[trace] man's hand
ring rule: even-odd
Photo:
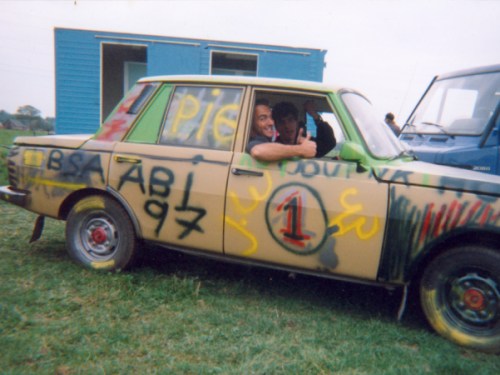
[[[317,147],[316,142],[312,141],[311,140],[311,135],[309,134],[305,137],[302,136],[303,132],[303,128],[300,128],[297,140],[297,146],[299,146],[300,154],[301,157],[307,158],[311,158],[315,157],[317,151]]]
[[[315,121],[319,116],[319,115],[316,110],[315,105],[313,100],[309,100],[304,103],[304,109]]]
[[[312,158],[316,156],[317,150],[316,142],[312,141],[310,135],[303,137],[303,130],[301,127],[298,134],[297,143],[292,145],[284,144],[276,142],[266,142],[255,145],[250,152],[251,156],[257,160],[270,162],[297,157],[308,158]]]
[[[307,137],[308,136],[304,137],[304,128],[302,127],[301,126],[298,130],[297,136],[297,140],[296,144],[301,144],[305,139],[306,141]],[[309,138],[310,140],[310,137]]]

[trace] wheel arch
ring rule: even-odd
[[[58,217],[61,219],[66,220],[71,210],[78,201],[89,196],[96,195],[102,196],[107,198],[112,199],[122,206],[127,213],[134,227],[136,234],[138,238],[142,238],[142,234],[140,225],[138,220],[130,206],[127,203],[121,196],[111,189],[105,190],[90,188],[80,190],[72,193],[64,200],[59,209]]]
[[[500,242],[500,231],[496,228],[467,228],[467,230],[462,229],[458,232],[451,233],[445,237],[433,242],[426,247],[415,260],[409,269],[406,280],[415,284],[415,280],[418,283],[422,276],[425,269],[435,258],[448,251],[456,247],[470,245],[488,247],[500,253],[498,245]]]

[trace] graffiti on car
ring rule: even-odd
[[[23,152],[23,169],[25,170],[24,181],[29,187],[37,190],[42,189],[47,197],[54,197],[63,196],[72,191],[77,191],[93,184],[102,186],[105,182],[105,173],[100,153],[95,153],[79,151],[70,151],[56,148],[49,151],[37,149],[28,149]]]
[[[403,265],[412,264],[412,261],[419,257],[426,248],[441,238],[456,233],[464,232],[469,228],[479,229],[497,225],[500,221],[500,212],[494,209],[491,203],[483,196],[469,193],[467,199],[458,200],[457,196],[464,194],[459,192],[445,192],[451,196],[455,196],[451,198],[449,203],[427,203],[423,205],[416,204],[408,195],[399,193],[394,186],[391,191],[390,215],[392,218],[389,222],[387,230],[387,241],[382,270],[383,278],[401,279],[411,270]],[[444,191],[437,194],[445,194]]]
[[[359,203],[348,202],[348,197],[352,196],[356,196],[358,192],[356,188],[350,188],[341,192],[339,199],[342,206],[345,210],[330,221],[329,226],[338,228],[336,232],[332,235],[337,236],[341,236],[349,231],[353,230],[360,239],[367,240],[374,236],[380,229],[379,218],[374,217],[371,224],[368,229],[365,229],[365,225],[370,220],[365,216],[358,216],[364,209],[363,204]],[[357,217],[353,220],[348,220],[354,217]]]
[[[156,235],[159,236],[160,232],[169,213],[170,206],[168,200],[173,185],[175,181],[175,171],[166,167],[158,166],[153,166],[147,179],[147,188],[142,165],[133,164],[125,173],[120,176],[117,190],[119,191],[127,184],[133,184],[139,187],[141,193],[149,198],[144,203],[144,212],[150,217],[158,222],[154,230]],[[190,220],[186,219],[181,216],[176,218],[176,222],[185,229],[178,235],[178,239],[182,239],[189,235],[193,230],[201,233],[205,232],[199,224],[200,220],[205,216],[206,210],[201,207],[193,206],[190,202],[190,193],[192,188],[194,175],[193,172],[189,172],[184,185],[182,202],[174,207],[175,211],[179,213],[186,213],[191,212],[195,213],[194,217]]]

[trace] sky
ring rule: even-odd
[[[59,27],[239,42],[314,48],[327,50],[323,82],[344,86],[359,90],[369,98],[380,113],[393,112],[399,124],[404,122],[435,74],[483,65],[500,64],[500,0],[127,0],[30,0],[0,0],[0,109],[14,114],[18,107],[29,104],[39,109],[44,117],[55,116],[55,85],[54,28]]]

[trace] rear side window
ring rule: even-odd
[[[144,143],[157,144],[164,113],[172,90],[172,86],[164,85],[158,90],[158,94],[152,99],[148,107],[137,121],[134,127],[127,137],[127,142],[138,143]]]
[[[95,139],[103,141],[120,141],[128,131],[146,104],[159,86],[159,83],[138,83],[127,94],[108,117],[100,129],[95,136]]]
[[[243,88],[186,86],[177,86],[175,90],[165,121],[160,141],[161,144],[195,147],[231,151],[234,140],[243,93]]]

